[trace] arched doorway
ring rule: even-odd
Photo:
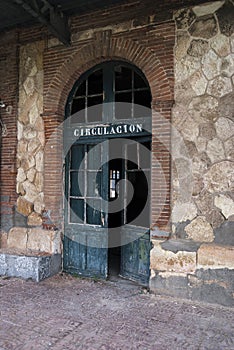
[[[151,92],[146,78],[138,68],[125,62],[119,61],[109,61],[98,65],[82,75],[73,88],[67,101],[66,110],[67,124],[64,142],[70,142],[71,146],[66,156],[65,201],[64,271],[86,276],[107,277],[113,273],[117,273],[124,277],[135,280],[144,284],[148,284],[150,243],[149,231],[150,221],[150,209],[151,135]],[[72,141],[66,139],[72,134]]]

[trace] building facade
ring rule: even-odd
[[[1,273],[39,280],[62,270],[86,276],[108,278],[114,269],[123,276],[148,286],[153,291],[160,294],[233,305],[234,205],[233,199],[234,167],[233,151],[234,139],[233,115],[234,105],[234,43],[233,2],[228,0],[178,6],[166,1],[157,8],[152,3],[147,6],[141,2],[129,2],[85,14],[70,17],[71,47],[66,47],[48,33],[44,27],[37,26],[11,30],[1,35],[0,69],[1,73],[0,94],[4,105],[1,109],[2,132],[1,143]]]

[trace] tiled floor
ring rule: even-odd
[[[12,278],[8,279],[0,278],[0,350],[35,350],[116,349],[150,349],[159,350],[204,349],[217,350],[234,349],[234,309],[227,308],[216,305],[198,303],[161,297],[150,294],[139,286],[124,280],[103,282],[74,278],[67,275],[60,275],[43,281],[39,283]]]

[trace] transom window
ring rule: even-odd
[[[86,124],[100,122],[110,122],[116,120],[136,118],[146,117],[146,115],[142,116],[142,112],[136,105],[148,107],[150,112],[151,104],[151,95],[149,86],[143,74],[135,67],[126,63],[112,62],[99,65],[86,73],[79,79],[79,83],[73,88],[72,95],[67,107],[67,115],[71,116],[70,120],[71,124],[78,123]],[[126,102],[124,106],[118,103],[114,103],[111,110],[105,111],[105,104],[108,102]]]

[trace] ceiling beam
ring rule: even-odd
[[[53,6],[46,0],[13,0],[15,4],[20,5],[24,10],[41,23],[46,26],[51,33],[61,41],[64,45],[69,46],[71,45],[71,36],[69,28],[68,23],[67,17],[65,16],[61,10]]]

